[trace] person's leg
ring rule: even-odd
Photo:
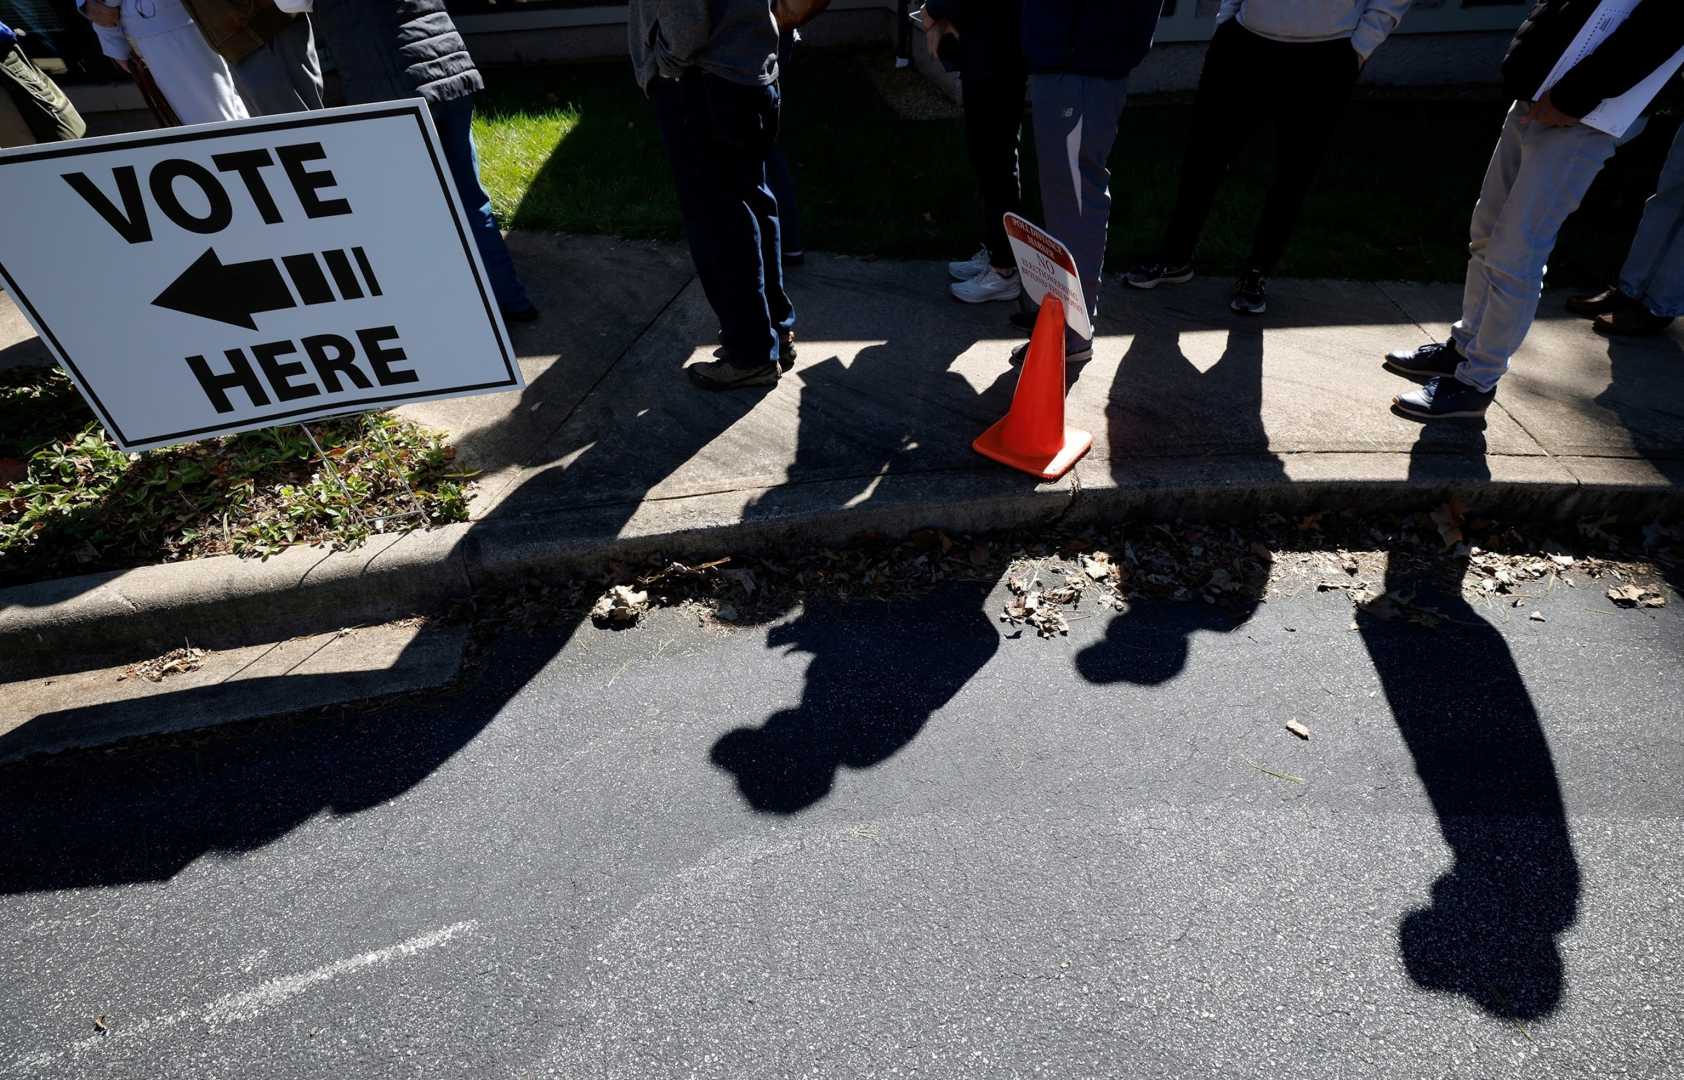
[[[17,108],[32,136],[39,142],[63,141],[82,137],[86,130],[85,124],[76,109],[59,87],[16,46],[0,47],[0,82]]]
[[[145,63],[157,86],[181,124],[188,125],[242,119],[249,115],[225,61],[207,45],[196,26],[189,24],[177,29],[133,40],[135,52]]]
[[[783,256],[789,232],[788,223],[794,211],[793,180],[790,185],[790,203],[786,209],[782,196],[775,195],[770,183],[771,161],[778,145],[776,140],[769,145],[765,163],[759,167],[757,178],[753,163],[746,164],[745,199],[753,212],[760,241],[761,270],[764,286],[764,303],[773,327],[780,337],[792,331],[795,323],[794,308],[785,291],[783,269]],[[775,83],[769,90],[774,95],[777,114],[781,120],[781,88]]]
[[[232,66],[233,75],[252,115],[280,115],[323,108],[323,78],[309,15],[297,15],[289,26]]]
[[[1665,318],[1684,316],[1684,125],[1681,125],[1659,177],[1655,193],[1648,201],[1631,248],[1620,275],[1620,289],[1627,296],[1642,303],[1653,315]]]
[[[791,255],[798,255],[804,252],[800,230],[799,202],[793,172],[781,143],[773,148],[767,159],[767,171],[768,185],[777,203],[779,217],[782,224],[782,249]]]
[[[1333,138],[1360,71],[1360,57],[1347,40],[1298,45],[1279,45],[1274,50],[1281,71],[1288,72],[1286,90],[1275,109],[1277,151],[1275,172],[1253,241],[1249,268],[1271,274],[1285,250],[1318,169]]]
[[[1158,254],[1167,266],[1181,266],[1191,262],[1198,240],[1230,164],[1244,144],[1253,124],[1247,119],[1258,115],[1250,99],[1267,91],[1272,79],[1281,77],[1281,72],[1268,72],[1262,80],[1255,78],[1256,58],[1263,40],[1245,30],[1234,19],[1219,27],[1208,48],[1198,85],[1186,149],[1180,166],[1176,202]]]
[[[781,120],[785,114],[780,105],[780,128],[779,137],[767,157],[766,168],[768,185],[776,200],[781,228],[781,253],[787,256],[798,256],[804,252],[797,190],[793,172],[784,149],[784,144],[787,128],[781,127]],[[780,37],[778,61],[780,95],[786,79],[794,43],[794,31],[785,31]]]
[[[1069,249],[1075,260],[1090,318],[1097,317],[1102,264],[1105,252],[1110,204],[1108,159],[1117,133],[1117,126],[1126,97],[1126,81],[1071,75],[1035,75],[1031,81],[1031,95],[1042,200],[1047,229]]]
[[[765,245],[753,200],[764,187],[764,159],[776,132],[775,95],[766,88],[743,87],[694,71],[679,80],[656,79],[650,88],[675,184],[686,236],[702,287],[720,322],[725,359],[733,368],[760,369],[776,361],[779,342],[766,294]]]
[[[1456,379],[1485,393],[1493,390],[1528,333],[1536,315],[1547,261],[1564,220],[1575,210],[1617,145],[1613,137],[1581,124],[1558,129],[1522,122],[1518,104],[1511,114],[1492,164],[1502,196],[1499,206],[1476,208],[1473,246],[1481,282],[1474,288],[1474,267],[1471,262],[1469,287],[1455,339],[1463,358],[1455,373]]]
[[[964,81],[964,118],[968,155],[977,182],[981,213],[981,233],[995,269],[1015,268],[1016,262],[1004,230],[1003,215],[1008,212],[1022,213],[1022,198],[1019,162],[1019,149],[1027,76],[1021,71],[979,73]]]
[[[444,154],[483,263],[498,303],[505,315],[519,317],[532,312],[533,306],[517,273],[494,213],[490,199],[480,182],[477,154],[472,138],[473,101],[470,94],[447,102],[428,103]]]
[[[1469,258],[1459,319],[1451,328],[1450,339],[1459,354],[1465,357],[1468,344],[1475,334],[1487,305],[1490,289],[1486,252],[1493,232],[1520,171],[1523,155],[1522,138],[1526,124],[1521,122],[1526,112],[1525,103],[1517,102],[1510,109],[1491,157],[1470,222]]]

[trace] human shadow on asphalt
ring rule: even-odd
[[[399,700],[362,714],[355,708],[326,710],[331,719],[296,717],[161,739],[117,755],[69,754],[62,765],[49,756],[5,766],[0,786],[0,895],[165,880],[205,855],[249,852],[274,842],[318,813],[353,814],[395,799],[426,779],[469,744],[564,647],[587,617],[587,607],[559,602],[539,630],[514,629],[500,636],[496,667],[472,670],[464,684],[441,696]],[[762,394],[704,396],[684,383],[680,367],[703,342],[689,342],[674,350],[669,372],[672,390],[636,409],[613,438],[556,453],[557,464],[527,482],[536,492],[556,492],[624,473],[621,455],[636,450],[635,482],[653,487],[758,404]],[[531,498],[511,496],[462,541],[473,546],[481,529],[532,529]],[[275,703],[276,714],[311,681],[337,677],[296,674],[247,682],[249,691]],[[184,710],[220,692],[215,686],[156,695],[149,700],[160,711]],[[97,726],[132,706],[122,702],[79,711],[78,723]],[[593,511],[628,519],[639,503],[635,490],[627,501]],[[52,728],[67,720],[61,713],[38,718]],[[680,426],[670,422],[676,412],[687,418]]]
[[[768,634],[768,647],[812,655],[799,705],[774,713],[757,726],[733,728],[715,742],[709,756],[715,766],[732,776],[743,799],[756,811],[787,816],[805,810],[828,796],[840,768],[866,769],[884,762],[915,739],[932,716],[958,694],[998,651],[1001,633],[986,609],[987,597],[1008,566],[1003,562],[977,568],[973,580],[949,584],[941,610],[975,612],[975,617],[925,616],[920,605],[868,636],[840,628],[829,603],[814,603]],[[956,371],[904,388],[904,411],[884,412],[878,399],[816,391],[826,383],[859,380],[866,385],[892,385],[906,372],[896,355],[911,338],[861,349],[850,366],[831,357],[798,373],[809,388],[799,407],[797,449],[788,484],[767,491],[745,510],[745,521],[774,519],[797,504],[811,508],[811,495],[796,491],[796,482],[823,477],[822,463],[837,460],[838,451],[855,466],[846,477],[826,477],[828,497],[837,507],[861,505],[882,475],[905,468],[939,431],[940,417],[950,422],[955,404],[981,428],[1008,409],[1018,373],[1006,363],[1010,343],[999,343],[1001,373],[979,393]],[[1035,479],[1002,468],[981,481],[1000,494],[1033,490]]]
[[[1140,329],[1118,369],[1106,408],[1112,470],[1123,487],[1133,483],[1129,473],[1139,460],[1168,454],[1244,456],[1253,464],[1256,487],[1285,482],[1285,467],[1271,451],[1262,419],[1263,330],[1253,326],[1233,326],[1221,357],[1202,374],[1178,347],[1179,332],[1170,327],[1147,325]],[[1194,633],[1230,633],[1246,625],[1262,601],[1273,561],[1267,552],[1254,552],[1245,573],[1233,572],[1238,588],[1226,594],[1226,603],[1192,605],[1187,613],[1168,619],[1124,613],[1111,617],[1104,640],[1080,651],[1076,660],[1077,673],[1093,684],[1166,685],[1185,669]],[[1222,432],[1221,443],[1200,446],[1192,440],[1209,432]]]
[[[1468,566],[1468,548],[1462,544],[1448,572],[1421,579],[1406,569],[1401,551],[1389,554],[1383,602],[1360,607],[1356,621],[1390,708],[1455,861],[1431,886],[1427,904],[1406,914],[1398,925],[1398,946],[1410,978],[1424,989],[1464,996],[1490,1015],[1523,1020],[1547,1016],[1561,1004],[1567,979],[1557,938],[1575,922],[1581,882],[1554,762],[1535,706],[1503,635],[1464,600],[1461,583]],[[1483,455],[1443,457],[1443,430],[1428,427],[1412,450],[1411,477],[1442,478],[1447,470],[1489,480]]]

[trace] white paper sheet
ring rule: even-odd
[[[1583,124],[1621,138],[1653,100],[1667,81],[1684,66],[1684,49],[1680,49],[1669,61],[1632,89],[1619,97],[1605,100],[1582,119]],[[1593,52],[1624,23],[1640,0],[1603,0],[1539,88],[1532,100],[1539,100],[1569,71]]]

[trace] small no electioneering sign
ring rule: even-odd
[[[524,384],[424,102],[417,99],[0,151],[0,279],[122,449],[136,450],[402,403],[516,389]]]
[[[1040,304],[1049,293],[1063,304],[1068,327],[1083,339],[1092,339],[1094,332],[1074,257],[1058,239],[1019,215],[1008,211],[1003,218],[1004,227],[1019,268],[1023,285],[1032,303]]]

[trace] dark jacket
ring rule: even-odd
[[[197,25],[206,43],[229,63],[237,63],[289,26],[296,16],[280,11],[271,0],[182,0],[183,5]]]
[[[1550,91],[1551,103],[1570,116],[1583,117],[1605,100],[1622,95],[1651,75],[1684,46],[1684,0],[1642,0],[1624,23],[1593,52],[1564,75]],[[1522,24],[1509,47],[1502,69],[1506,90],[1516,98],[1530,101],[1598,6],[1600,0],[1539,0]]]
[[[1117,79],[1128,76],[1150,49],[1162,0],[1024,0],[1022,10],[1022,36],[1024,53],[1030,74],[1075,74]]]
[[[959,32],[960,68],[962,76],[970,78],[1003,78],[1020,77],[1025,68],[1022,46],[1021,23],[1023,0],[926,0],[925,8],[933,19],[950,21]]]
[[[347,104],[359,104],[419,96],[432,103],[446,102],[482,90],[484,81],[442,0],[331,0],[318,6],[312,19],[339,67]]]

